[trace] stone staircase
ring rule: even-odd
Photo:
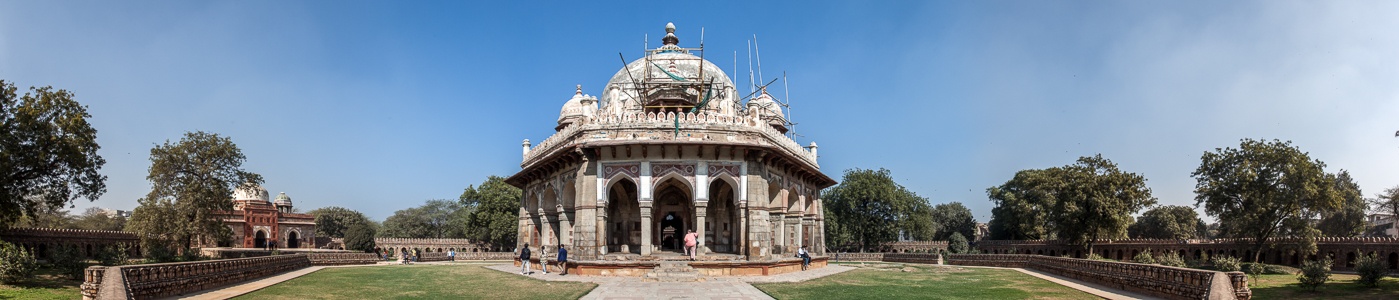
[[[690,266],[686,261],[660,261],[656,267],[642,278],[642,282],[702,282],[706,280],[699,274],[699,271]]]

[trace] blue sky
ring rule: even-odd
[[[519,169],[521,139],[542,140],[552,132],[560,107],[579,84],[592,95],[622,66],[617,54],[639,58],[645,34],[656,47],[666,22],[676,23],[682,46],[696,46],[703,26],[708,59],[730,70],[737,53],[741,77],[747,74],[746,42],[757,34],[766,78],[788,73],[793,113],[803,143],[818,142],[823,172],[837,179],[848,168],[889,168],[900,183],[935,203],[962,201],[985,223],[991,207],[983,190],[1008,180],[1018,169],[1056,167],[1096,152],[1145,177],[1162,204],[1193,205],[1193,172],[1203,151],[1232,146],[1245,137],[1290,140],[1334,171],[1348,169],[1369,197],[1399,182],[1399,37],[1399,2],[1372,1],[1154,2],[1025,1],[805,2],[800,3],[699,1],[626,3],[541,2],[161,1],[0,1],[0,77],[21,87],[50,85],[72,91],[89,107],[107,165],[108,192],[95,202],[80,200],[75,206],[132,209],[150,187],[145,178],[150,147],[198,129],[232,137],[248,157],[245,168],[264,175],[269,192],[287,192],[302,210],[334,205],[362,211],[378,220],[428,199],[456,198],[464,188],[493,174],[507,176]]]

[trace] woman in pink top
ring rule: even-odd
[[[697,240],[697,234],[693,230],[689,230],[684,239],[685,245],[685,250],[689,257],[691,261],[695,260],[695,252]]]

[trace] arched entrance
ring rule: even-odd
[[[672,177],[665,180],[656,186],[652,212],[653,221],[656,225],[652,236],[656,248],[662,251],[684,252],[684,236],[688,230],[693,230],[695,212],[691,197],[692,193],[688,185],[680,179]]]
[[[607,197],[607,207],[604,219],[606,226],[605,237],[607,249],[606,253],[617,253],[622,252],[639,254],[641,249],[641,219],[637,185],[632,180],[625,178],[619,178],[609,186]]]
[[[741,218],[737,202],[735,186],[724,178],[714,180],[710,185],[705,224],[705,238],[706,246],[712,251],[722,253],[739,253],[742,232],[738,222]]]
[[[261,230],[257,230],[255,234],[253,246],[255,248],[265,248],[267,245],[267,235],[265,231]]]
[[[285,244],[287,248],[299,248],[299,237],[297,231],[289,231],[287,236],[287,240]]]

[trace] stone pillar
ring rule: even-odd
[[[703,254],[707,253],[706,249],[705,238],[706,230],[705,232],[707,200],[706,202],[695,202],[696,216],[696,228],[695,230],[697,235],[696,252],[698,254]]]
[[[608,250],[607,245],[609,236],[607,235],[608,227],[608,217],[605,206],[594,208],[597,211],[596,218],[597,227],[595,229],[597,238],[595,242],[598,250],[595,252],[599,255],[606,255]]]
[[[640,202],[641,236],[641,247],[640,255],[651,255],[652,251],[652,219],[651,215],[652,205],[650,201]]]
[[[550,217],[553,214],[548,213],[541,207],[538,211],[538,222],[540,238],[539,245],[538,246],[542,249],[547,245],[556,245],[557,243],[556,236],[552,227]]]
[[[561,207],[556,217],[559,224],[559,240],[558,245],[566,245],[572,249],[574,248],[572,236],[575,232],[572,229],[571,221],[568,213],[564,212]]]

